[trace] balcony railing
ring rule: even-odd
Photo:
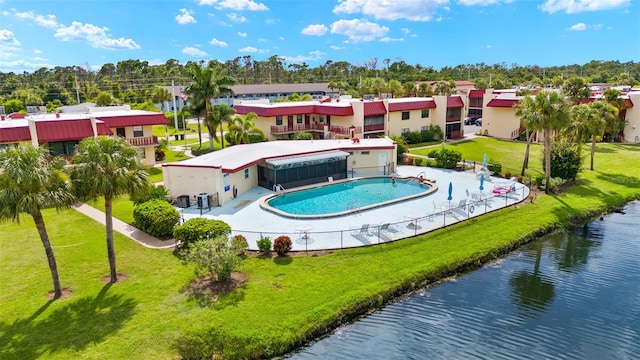
[[[336,134],[346,135],[350,135],[351,133],[352,128],[355,134],[362,133],[362,128],[358,126],[359,127],[352,127],[354,128],[342,126],[330,126],[330,127],[329,131]]]
[[[461,121],[461,117],[459,116],[450,116],[445,118],[447,123],[455,122],[459,122]]]
[[[141,147],[148,146],[153,146],[158,145],[158,140],[157,136],[153,136],[149,137],[142,137],[128,138],[126,139],[129,144],[133,146]]]
[[[304,131],[324,131],[324,125],[320,124],[293,124],[292,126],[286,125],[276,125],[270,126],[270,132],[273,134],[277,134],[297,132]]]
[[[364,132],[382,131],[386,128],[385,127],[384,123],[380,124],[364,125]]]

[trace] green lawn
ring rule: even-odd
[[[225,347],[225,359],[244,358],[258,354],[277,354],[331,328],[356,314],[381,305],[391,298],[446,275],[477,266],[528,240],[539,231],[566,225],[570,221],[616,207],[640,196],[640,168],[637,164],[640,146],[599,144],[595,170],[580,174],[580,184],[559,196],[540,196],[535,203],[505,209],[418,237],[379,246],[341,251],[321,257],[249,258],[243,261],[242,270],[249,278],[244,286],[207,304],[200,298],[186,294],[184,289],[193,278],[192,268],[185,265],[169,251],[147,249],[119,235],[115,235],[119,272],[127,274],[127,280],[111,286],[105,285],[100,278],[108,274],[104,228],[72,210],[57,213],[52,210],[45,211],[45,219],[56,253],[63,286],[73,289],[71,298],[50,302],[46,300],[45,293],[52,288],[45,257],[32,220],[26,218],[21,224],[8,223],[0,224],[0,283],[3,290],[0,294],[0,359],[46,358],[51,359],[83,358],[88,359],[173,359],[178,356],[173,344],[189,344],[208,333],[204,344],[222,343]],[[485,151],[493,158],[517,169],[520,160],[511,142],[502,143],[487,139],[480,139],[456,145],[480,162]],[[117,205],[118,212],[127,211],[124,205]],[[517,163],[506,163],[513,156]],[[191,333],[189,340],[180,337]]]
[[[148,174],[148,178],[151,183],[163,182],[163,178],[162,169],[159,167],[151,167],[147,169]]]

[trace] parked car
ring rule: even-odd
[[[474,125],[476,122],[476,118],[468,117],[464,119],[464,125]]]
[[[482,118],[478,118],[477,120],[476,118],[475,125],[480,126],[482,125]]]

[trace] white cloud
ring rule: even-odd
[[[559,11],[563,11],[568,14],[590,11],[597,11],[613,9],[627,6],[631,4],[631,0],[546,0],[546,2],[538,7],[543,11],[552,14]]]
[[[407,35],[411,33],[411,30],[408,28],[401,28],[401,30],[403,33],[403,34]]]
[[[596,30],[601,30],[603,26],[602,24],[594,24],[590,26],[592,29],[598,31]]]
[[[4,61],[0,60],[0,69],[5,72],[14,72],[31,71],[42,68],[54,68],[56,65],[51,64],[42,62],[38,63],[30,60],[20,59],[21,60],[9,61]],[[40,60],[46,60],[45,58]],[[6,59],[6,57],[3,58]]]
[[[253,53],[258,53],[263,54],[268,52],[268,50],[264,49],[259,49],[251,46],[247,46],[247,47],[239,49],[238,51],[240,52]]]
[[[306,26],[301,32],[302,34],[312,36],[321,36],[325,35],[328,30],[328,28],[323,24],[313,24]]]
[[[42,52],[42,51],[38,49],[34,49],[33,52],[35,54],[41,54]]]
[[[265,22],[266,24],[271,25],[278,23],[279,21],[278,19],[270,18],[268,19],[266,19]]]
[[[227,47],[228,45],[228,43],[219,40],[215,38],[211,38],[213,39],[209,42],[211,45],[223,47]]]
[[[68,27],[63,26],[59,27],[54,35],[55,38],[62,41],[70,41],[80,39],[86,40],[92,47],[108,49],[138,49],[141,47],[132,39],[119,38],[115,39],[111,38],[107,35],[108,27],[99,27],[92,24],[85,24],[75,21]]]
[[[379,40],[382,42],[388,43],[391,42],[400,42],[404,41],[404,38],[398,38],[384,37]]]
[[[196,57],[205,57],[209,55],[205,52],[195,47],[186,47],[182,49],[182,53],[188,55]]]
[[[414,21],[431,21],[438,10],[445,7],[449,4],[449,0],[427,0],[395,1],[367,0],[338,0],[338,4],[332,11],[337,14],[357,14],[359,13],[372,16],[377,19],[393,20],[404,19]]]
[[[176,15],[175,19],[177,23],[182,25],[192,23],[197,23],[196,19],[192,16],[193,12],[193,11],[183,8],[179,10],[180,14]]]
[[[513,1],[514,0],[457,0],[457,2],[463,5],[470,6],[474,6],[478,5],[485,6],[490,5],[497,4],[501,2],[509,3]]]
[[[309,52],[309,55],[298,55],[294,57],[285,56],[284,59],[286,62],[293,63],[299,63],[309,61],[317,61],[323,58],[323,56],[327,54],[321,51],[318,50]]]
[[[375,40],[375,39],[384,37],[389,32],[389,28],[385,26],[381,26],[363,19],[354,19],[350,20],[338,20],[331,25],[331,33],[344,35],[348,36],[348,42],[366,42]]]
[[[21,45],[20,42],[16,39],[14,34],[12,31],[5,29],[0,29],[0,42],[6,45],[19,46]]]
[[[230,9],[238,11],[244,10],[255,11],[265,11],[269,10],[267,6],[261,3],[251,0],[200,0],[199,3],[201,5],[212,5],[220,9]]]
[[[485,48],[490,49],[494,47],[490,44],[488,44],[480,47]]]
[[[582,23],[577,23],[573,25],[567,30],[574,31],[582,31],[586,30],[587,27],[586,24]]]
[[[286,40],[285,39],[283,36],[279,36],[278,39],[282,41]]]
[[[245,37],[246,38],[248,34],[245,32],[238,32],[237,34],[242,37]]]
[[[235,13],[229,13],[226,15],[231,21],[239,23],[243,23],[247,21],[247,18],[243,16],[239,15]]]
[[[332,45],[329,47],[333,50],[341,50],[345,49],[345,47],[335,46],[337,45]]]
[[[268,42],[268,40],[264,38],[259,38],[255,41],[259,43],[264,43]]]
[[[55,15],[41,15],[33,13],[32,11],[18,12],[13,9],[15,12],[13,16],[21,20],[30,20],[34,21],[37,25],[48,28],[55,28],[60,25],[57,23]],[[3,12],[3,16],[4,15],[8,16],[9,15],[8,11],[7,13]]]

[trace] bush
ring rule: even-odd
[[[150,184],[146,192],[138,196],[130,196],[130,200],[136,205],[139,205],[146,202],[154,199],[161,200],[166,200],[169,194],[167,189],[162,186],[158,186]]]
[[[233,236],[231,240],[231,246],[234,251],[238,256],[242,256],[242,257],[246,256],[248,247],[248,243],[246,239],[243,235],[238,234],[238,235]]]
[[[260,252],[264,255],[269,255],[271,250],[271,241],[269,237],[263,237],[258,240],[257,241],[257,245]]]
[[[459,161],[460,162],[462,158],[462,154],[459,152],[454,150],[450,150],[442,146],[439,150],[432,150],[428,156],[435,159],[436,163],[436,167],[448,169],[454,169]]]
[[[491,171],[495,174],[501,174],[502,172],[502,165],[490,159],[488,164],[487,165],[487,170]]]
[[[550,176],[554,178],[559,178],[565,180],[574,180],[581,169],[583,157],[581,155],[580,146],[563,141],[562,141],[552,143],[551,148],[551,172]],[[544,165],[544,157],[543,159],[543,167]]]
[[[430,125],[427,129],[420,132],[421,136],[421,142],[430,142],[437,141],[441,140],[444,136],[444,134],[440,126],[436,125]]]
[[[407,144],[417,144],[421,142],[422,142],[422,136],[420,132],[415,132],[409,131],[402,135],[405,139]]]
[[[174,228],[173,233],[175,240],[179,242],[181,248],[188,249],[192,243],[200,240],[216,238],[222,236],[227,236],[231,233],[231,229],[229,225],[223,221],[203,218],[191,218],[181,225]]]
[[[413,165],[416,166],[421,166],[423,162],[423,159],[419,158],[415,158],[415,157],[411,160],[413,160]]]
[[[229,280],[233,271],[239,266],[240,260],[238,256],[231,248],[228,244],[230,240],[225,236],[219,236],[215,238],[199,240],[191,244],[189,249],[185,257],[185,261],[196,265],[195,271],[197,276],[201,276],[210,275],[212,280],[223,281]]]
[[[194,156],[198,156],[209,153],[214,151],[216,150],[211,150],[208,145],[209,144],[203,143],[203,146],[197,145],[191,147],[191,151]]]
[[[292,241],[289,236],[285,236],[284,235],[276,238],[273,243],[273,248],[276,253],[280,256],[284,256],[285,255],[291,250],[292,246]]]
[[[135,207],[133,213],[136,226],[146,233],[159,238],[168,238],[173,234],[173,230],[180,220],[180,215],[176,209],[164,200],[152,199]]]
[[[512,177],[512,176],[511,172],[507,171],[505,171],[504,174],[504,178],[508,179]]]

